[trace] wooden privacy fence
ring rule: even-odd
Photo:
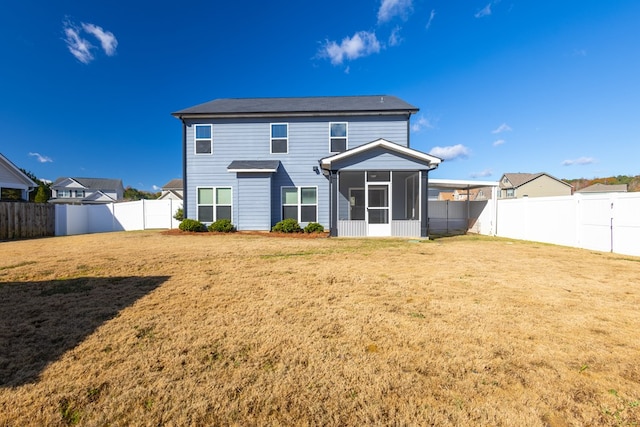
[[[55,235],[55,206],[45,203],[9,202],[0,202],[0,240],[42,237]]]

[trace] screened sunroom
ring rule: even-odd
[[[441,159],[420,152],[382,139],[321,160],[321,166],[330,177],[331,195],[331,234],[337,236],[361,237],[370,236],[427,237],[427,195],[428,171],[436,168]]]

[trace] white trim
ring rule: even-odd
[[[321,167],[324,169],[329,170],[332,162],[341,160],[376,147],[381,147],[418,159],[429,162],[430,165],[438,165],[443,161],[440,158],[406,147],[390,142],[382,138],[332,156],[327,157],[320,160]]]
[[[270,131],[270,154],[288,154],[289,140],[289,123],[283,123],[277,122],[275,123],[270,123],[269,129]],[[283,138],[286,142],[286,151],[284,152],[273,152],[273,143],[274,139],[277,140],[283,140]],[[286,128],[286,136],[285,138],[279,137],[273,137],[273,128],[274,124],[275,126],[280,125],[284,125]]]
[[[497,187],[501,184],[497,181],[484,181],[462,180],[438,179],[429,178],[428,182],[430,188],[442,188],[461,189],[465,189],[467,188],[471,189],[483,187]]]
[[[273,168],[271,169],[227,169],[228,172],[237,173],[256,173],[260,172],[275,173],[277,170],[277,168]]]

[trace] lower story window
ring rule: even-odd
[[[198,220],[202,222],[214,222],[220,219],[232,219],[232,196],[231,188],[225,187],[200,187],[197,191],[197,212]]]
[[[282,187],[282,219],[292,218],[300,222],[317,222],[317,187]]]

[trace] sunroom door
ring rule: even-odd
[[[367,236],[391,236],[391,231],[390,213],[389,200],[390,200],[389,193],[390,187],[389,183],[379,183],[371,184],[367,183],[367,198],[366,202],[367,206],[366,212],[367,228]]]

